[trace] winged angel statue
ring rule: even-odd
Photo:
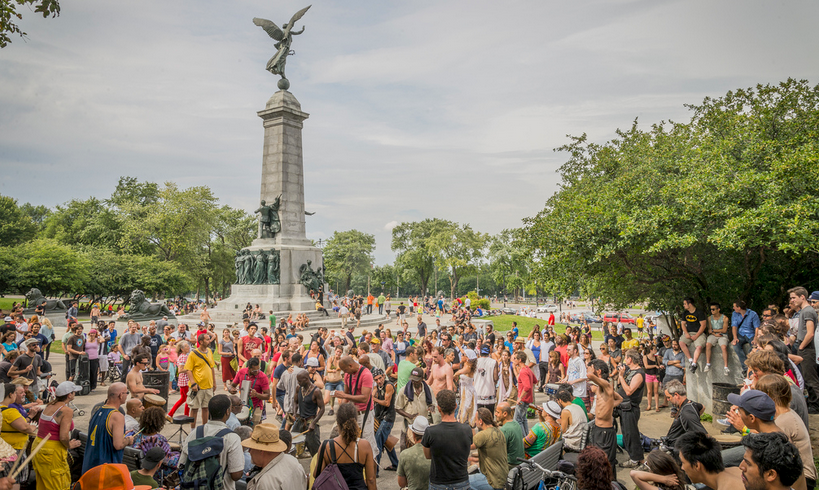
[[[304,32],[304,27],[299,31],[291,31],[295,25],[311,7],[309,6],[300,10],[292,16],[291,20],[280,28],[276,24],[269,20],[258,18],[253,18],[253,23],[261,28],[272,38],[278,42],[275,45],[277,52],[267,63],[266,69],[275,75],[280,75],[279,88],[286,90],[289,86],[285,73],[285,67],[287,56],[294,54],[290,47],[292,43],[292,36],[300,34]]]

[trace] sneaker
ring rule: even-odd
[[[703,372],[706,373],[710,371],[710,364],[705,364],[707,365],[703,368]]]
[[[690,366],[690,370],[692,374],[697,372],[697,367],[698,367],[696,363],[692,363]]]
[[[642,463],[636,461],[630,460],[629,461],[622,463],[618,465],[622,468],[638,468]]]
[[[334,414],[334,410],[332,409],[330,409],[329,414],[329,416],[333,416]]]
[[[718,419],[715,421],[719,424],[726,426],[730,426],[733,425],[729,422],[727,418],[721,418],[723,419]]]
[[[730,370],[727,366],[725,367],[724,368],[724,375],[726,376],[730,375]]]

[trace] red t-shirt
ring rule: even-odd
[[[368,387],[371,388],[371,395],[374,383],[372,374],[370,370],[362,366],[357,374],[345,374],[344,381],[346,386],[350,386],[350,395],[358,395],[362,394],[363,389]],[[358,410],[362,411],[372,407],[372,395],[366,403],[355,403]]]
[[[197,347],[199,346],[198,339],[200,335],[207,334],[210,332],[205,328],[206,329],[201,329],[196,331],[194,339],[196,340],[196,343]]]
[[[559,353],[560,357],[560,360],[564,367],[567,367],[568,361],[568,356],[567,351],[568,345],[562,345],[564,346],[557,347],[556,346],[554,350]]]
[[[253,349],[261,349],[264,342],[261,338],[247,336],[242,338],[242,353],[241,353],[244,358],[248,359],[253,356],[251,353]]]
[[[533,403],[533,387],[536,383],[536,378],[532,371],[525,365],[521,370],[521,371],[518,377],[518,393],[520,394],[526,391],[525,395],[519,397],[519,401],[527,403]]]
[[[553,313],[550,313],[550,315],[548,319],[548,325],[550,326],[554,326],[555,324],[555,317]]]
[[[270,385],[269,377],[260,370],[255,376],[248,376],[249,368],[241,368],[237,373],[233,381],[238,386],[241,391],[241,382],[245,380],[251,381],[251,389],[261,393],[269,389]],[[251,398],[254,408],[261,408],[265,400],[250,397]]]

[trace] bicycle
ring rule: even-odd
[[[526,460],[522,458],[518,458],[521,466],[526,465],[530,471],[540,471],[542,475],[538,486],[538,490],[577,490],[577,480],[575,476],[558,471],[549,470],[530,460]],[[514,484],[512,488],[517,488]]]

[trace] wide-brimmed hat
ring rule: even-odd
[[[242,446],[246,448],[272,452],[283,452],[287,450],[287,444],[279,438],[279,427],[271,424],[260,424],[255,426],[250,438],[242,442]]]
[[[30,379],[22,376],[20,376],[14,379],[13,379],[11,383],[15,385],[19,385],[28,386],[32,384],[33,380]]]
[[[429,426],[429,422],[427,418],[419,415],[420,416],[416,416],[409,428],[412,432],[420,436],[424,435],[426,430]]]

